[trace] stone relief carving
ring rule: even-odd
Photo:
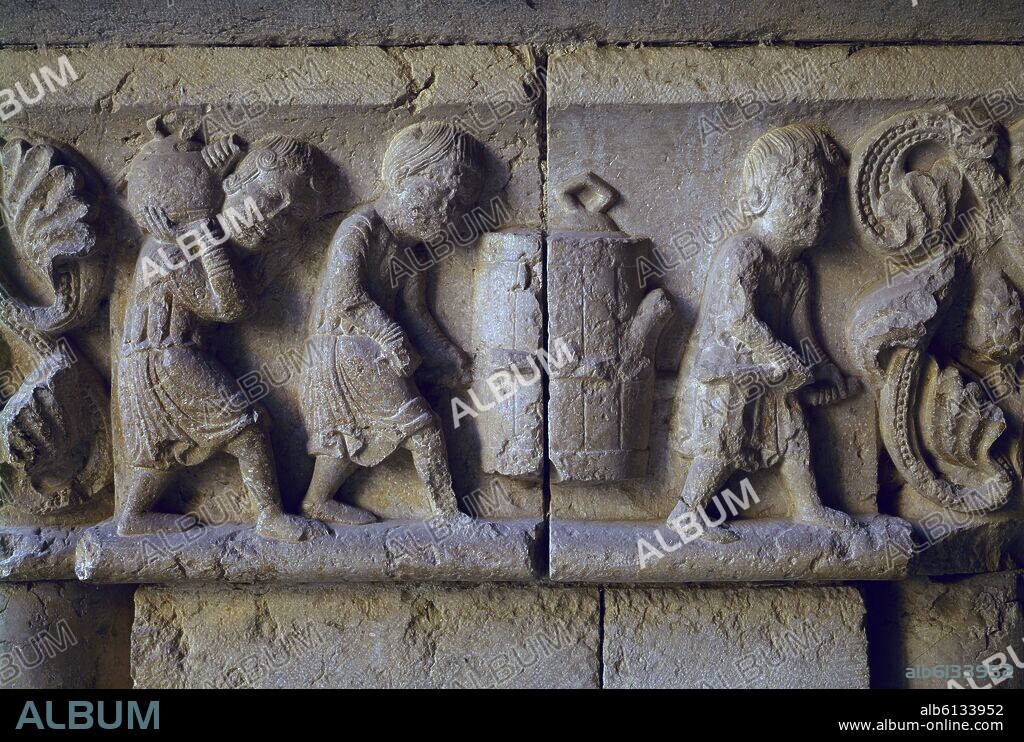
[[[1003,408],[989,399],[978,382],[987,367],[1016,364],[1020,351],[1020,295],[1002,274],[987,265],[976,265],[1002,235],[1008,190],[995,162],[999,134],[994,123],[980,125],[967,116],[946,109],[903,112],[883,122],[856,143],[851,166],[851,207],[855,226],[864,244],[887,261],[887,284],[865,294],[850,319],[850,343],[856,348],[863,374],[878,397],[880,427],[884,445],[900,475],[915,492],[944,508],[976,514],[997,510],[1008,502],[1016,477],[1001,437],[1007,425]]]
[[[480,402],[477,424],[482,447],[481,464],[484,472],[539,480],[544,470],[544,433],[545,407],[542,364],[537,361],[544,344],[542,298],[543,285],[542,242],[539,233],[521,231],[489,232],[481,239],[474,297],[474,342],[473,387],[474,399]]]
[[[114,392],[125,441],[118,522],[89,528],[78,543],[77,573],[81,579],[113,582],[168,581],[215,575],[230,581],[340,581],[374,579],[524,580],[536,575],[534,552],[540,518],[530,503],[543,462],[541,399],[529,404],[534,420],[521,428],[509,409],[496,407],[490,423],[458,431],[460,443],[485,430],[496,447],[458,451],[461,460],[449,461],[445,398],[463,397],[481,376],[540,347],[539,272],[540,238],[538,231],[491,232],[503,221],[468,214],[485,188],[501,188],[501,176],[486,184],[493,158],[476,139],[442,120],[407,125],[392,138],[382,157],[380,191],[367,205],[330,212],[345,216],[330,238],[322,224],[308,260],[301,249],[326,199],[315,149],[288,137],[257,138],[247,149],[235,135],[200,143],[190,123],[167,132],[169,116],[152,121],[155,137],[133,159],[127,174],[128,207],[146,234],[128,297]],[[301,319],[308,335],[289,334],[277,345],[287,362],[297,359],[295,380],[261,369],[264,405],[253,399],[252,375],[240,365],[274,352],[260,346],[281,326],[296,327]],[[473,300],[441,322],[429,278],[442,260],[473,269],[467,286],[444,285]],[[295,477],[297,458],[274,462],[289,438],[300,442],[313,465],[310,479]],[[484,299],[488,296],[523,310],[504,325]],[[296,314],[268,318],[259,303],[285,300]],[[246,201],[255,201],[258,220],[233,225],[231,213],[246,212]],[[454,479],[477,486],[462,497],[477,519],[460,510]],[[270,414],[298,423],[280,435],[265,423]],[[452,243],[485,247],[479,256],[465,250],[467,260],[449,254]],[[244,493],[209,491],[232,481],[240,468]],[[461,221],[470,222],[470,234],[447,239]],[[285,491],[299,485],[301,496],[285,506]],[[407,458],[419,482],[406,482]],[[480,482],[479,471],[505,477]],[[281,267],[280,254],[293,255],[294,263]],[[292,475],[280,488],[278,470]],[[427,517],[419,514],[418,500],[428,505]],[[269,270],[276,278],[261,294]],[[479,367],[463,347],[481,355]]]
[[[664,526],[663,493],[674,503],[668,527],[708,511],[714,497],[739,476],[770,473],[781,494],[757,512],[704,528],[674,570],[653,571],[649,580],[899,576],[907,561],[882,567],[870,555],[910,537],[907,522],[847,507],[820,491],[813,409],[852,399],[865,383],[877,408],[880,439],[906,489],[944,508],[977,515],[1007,509],[1021,481],[1024,407],[1017,378],[1024,337],[1024,307],[1016,273],[990,256],[998,243],[1018,238],[1020,177],[1002,175],[1001,128],[947,109],[898,113],[864,134],[850,150],[848,220],[860,242],[885,261],[886,284],[865,286],[852,308],[837,359],[855,359],[856,377],[845,374],[820,338],[811,258],[826,242],[844,159],[831,136],[810,125],[792,124],[760,133],[744,158],[739,206],[750,222],[714,246],[696,296],[697,309],[678,369],[657,365],[663,333],[680,306],[674,283],[648,289],[637,262],[652,255],[653,240],[611,212],[621,194],[588,169],[559,183],[550,233],[516,228],[488,232],[476,239],[468,307],[458,342],[429,307],[429,270],[396,270],[396,257],[422,252],[477,205],[489,172],[483,144],[445,120],[409,124],[392,137],[381,162],[382,191],[367,205],[335,211],[343,219],[322,251],[324,268],[309,288],[308,337],[295,399],[314,472],[301,501],[283,505],[268,412],[241,389],[228,356],[213,339],[219,326],[245,325],[260,301],[274,256],[303,249],[310,225],[325,214],[332,176],[319,149],[290,136],[224,136],[202,143],[189,123],[171,131],[165,116],[150,121],[152,137],[133,157],[126,176],[128,211],[145,234],[128,290],[123,336],[113,353],[114,403],[121,434],[112,457],[110,399],[103,377],[77,349],[72,333],[94,318],[108,289],[109,255],[97,233],[98,199],[60,146],[17,138],[4,144],[2,203],[14,264],[0,275],[3,329],[0,364],[28,354],[34,364],[0,411],[0,470],[16,507],[35,518],[65,517],[113,493],[114,459],[118,461],[116,532],[121,538],[182,531],[190,522],[160,509],[185,473],[227,455],[256,511],[251,557],[229,556],[238,527],[184,548],[185,575],[227,574],[245,582],[259,568],[301,579],[378,575],[428,579],[457,563],[456,579],[532,575],[535,543],[531,525],[472,519],[460,510],[441,398],[479,391],[498,375],[513,382],[511,393],[473,417],[481,472],[593,493],[594,510],[575,504],[570,526],[555,525],[555,557],[581,565],[558,579],[612,579],[635,567],[637,533]],[[433,542],[410,557],[403,544],[409,524],[345,501],[400,448],[408,451],[436,525],[414,524]],[[112,536],[98,530],[80,552],[81,575],[129,582],[145,572],[137,554],[116,564],[98,557]],[[611,498],[642,500],[657,517],[601,515]],[[549,385],[527,383],[547,338]],[[765,547],[788,565],[775,570],[755,563]],[[995,400],[985,379],[1012,380]],[[1017,142],[1008,157],[1012,175],[1022,160]],[[477,558],[480,549],[508,550],[504,558]],[[22,286],[21,271],[53,294]],[[275,571],[285,553],[296,563]],[[354,552],[366,560],[347,572]]]
[[[692,340],[692,364],[681,374],[676,413],[675,447],[691,460],[678,504],[668,522],[705,509],[735,471],[753,472],[777,466],[793,517],[802,522],[837,529],[853,528],[854,521],[846,515],[822,505],[811,460],[810,434],[804,407],[842,400],[859,388],[857,380],[844,376],[818,343],[809,304],[809,270],[800,257],[820,244],[839,175],[841,156],[830,136],[806,125],[792,125],[762,134],[749,151],[743,169],[741,207],[753,217],[749,228],[726,239],[713,255]],[[724,524],[704,529],[700,537],[722,544],[738,537]]]
[[[649,241],[624,235],[606,212],[615,204],[619,194],[599,177],[588,171],[559,186],[562,210],[548,241],[551,280],[549,334],[552,346],[550,440],[553,482],[594,482],[641,478],[646,475],[655,372],[653,360],[658,339],[673,309],[662,288],[645,293],[640,285],[637,260],[647,255]]]
[[[408,126],[393,137],[384,157],[381,171],[386,190],[376,202],[353,213],[341,224],[332,241],[327,268],[313,309],[310,352],[320,360],[309,364],[302,401],[309,431],[308,452],[317,458],[313,479],[302,506],[307,515],[331,522],[359,525],[375,521],[374,515],[333,499],[344,481],[357,467],[374,467],[401,446],[409,449],[435,514],[455,519],[466,519],[458,509],[440,420],[416,386],[414,376],[418,369],[450,389],[467,388],[471,382],[471,360],[438,326],[425,305],[425,273],[395,279],[394,260],[400,252],[427,243],[464,215],[478,198],[485,175],[475,139],[448,123],[429,122]]]
[[[257,532],[269,538],[295,542],[325,532],[314,523],[282,512],[272,448],[268,442],[264,414],[244,397],[233,374],[217,361],[203,337],[210,325],[241,321],[256,299],[245,259],[271,249],[306,220],[318,216],[325,181],[310,145],[286,136],[273,136],[257,141],[246,152],[229,136],[201,145],[184,128],[171,135],[158,118],[151,122],[154,136],[133,161],[127,176],[129,207],[147,235],[138,258],[117,365],[116,398],[124,434],[126,472],[117,530],[122,536],[182,529],[181,517],[153,512],[154,507],[181,470],[199,464],[222,451],[237,459],[246,493],[258,506]],[[261,218],[225,233],[223,228],[230,216],[215,224],[216,217],[241,212],[255,203]],[[196,240],[190,251],[186,235]]]
[[[97,196],[71,158],[55,144],[15,138],[4,143],[0,155],[3,170],[1,207],[10,243],[9,263],[0,273],[0,328],[8,333],[8,342],[19,347],[28,364],[19,387],[0,408],[0,479],[12,496],[15,509],[36,516],[67,516],[96,505],[96,498],[109,497],[112,481],[110,403],[104,380],[67,334],[91,320],[106,291],[108,264],[106,245],[98,239],[93,224],[98,215]],[[37,303],[35,296],[53,296],[49,303]]]

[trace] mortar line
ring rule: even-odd
[[[538,164],[541,182],[540,197],[540,210],[541,294],[541,325],[543,347],[550,358],[548,303],[549,286],[547,241],[548,237],[547,206],[548,175],[547,116],[548,93],[547,74],[548,56],[544,47],[531,47],[535,55],[533,76],[539,81],[541,89],[536,108],[538,148]],[[538,567],[544,579],[550,579],[551,510],[551,472],[548,430],[550,405],[550,382],[547,369],[542,377],[543,418],[542,433],[543,448],[542,481],[544,525],[537,551]]]

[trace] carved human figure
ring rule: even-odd
[[[788,493],[794,519],[839,530],[854,523],[847,515],[822,506],[811,464],[809,436],[802,403],[819,404],[843,399],[860,385],[853,379],[847,380],[816,342],[808,302],[809,272],[800,255],[820,243],[826,223],[828,208],[837,180],[840,153],[828,136],[809,126],[792,125],[767,132],[754,143],[744,163],[741,207],[752,220],[748,229],[732,235],[716,249],[707,273],[698,320],[691,343],[695,354],[691,366],[681,374],[676,410],[675,447],[692,461],[676,507],[669,518],[669,524],[698,516],[735,471],[752,472],[778,466],[784,490]],[[702,537],[722,544],[739,538],[727,525],[705,528]]]
[[[306,515],[331,522],[356,525],[374,522],[375,515],[334,499],[341,485],[357,467],[373,467],[402,446],[410,451],[436,515],[462,519],[454,492],[440,420],[418,389],[413,376],[422,360],[424,372],[449,388],[465,387],[471,382],[469,358],[441,330],[425,305],[425,274],[395,270],[403,251],[420,249],[459,221],[480,195],[484,173],[477,141],[446,122],[427,122],[408,126],[392,138],[382,163],[383,194],[373,203],[358,209],[341,223],[332,240],[326,271],[311,316],[310,360],[303,386],[303,405],[308,431],[308,452],[316,459],[313,477],[302,507]]]
[[[204,346],[204,330],[209,324],[237,322],[253,309],[254,295],[243,259],[260,254],[309,217],[317,215],[322,188],[311,147],[289,137],[275,136],[257,142],[230,173],[241,152],[230,138],[202,147],[190,139],[169,136],[149,144],[129,173],[129,201],[148,234],[138,259],[127,311],[117,373],[116,398],[124,433],[124,454],[128,467],[117,531],[123,535],[180,529],[181,518],[151,511],[181,469],[202,463],[222,450],[237,459],[246,493],[258,504],[257,530],[262,536],[294,542],[324,532],[320,524],[283,513],[273,458],[262,412],[248,403],[234,376]],[[236,226],[219,232],[211,221],[219,212],[221,223]],[[247,224],[237,224],[235,215],[245,212],[252,216]]]

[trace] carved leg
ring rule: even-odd
[[[354,525],[363,525],[376,522],[377,518],[372,513],[350,505],[336,501],[334,497],[344,482],[358,466],[353,462],[328,456],[317,456],[312,480],[302,505],[302,511],[308,517],[331,523]]]
[[[681,519],[685,522],[701,523],[702,533],[700,538],[717,543],[729,543],[738,540],[738,536],[726,526],[707,527],[701,514],[735,469],[725,458],[712,459],[698,456],[693,462],[688,472],[680,496],[680,500],[666,521],[670,524]]]
[[[820,498],[816,481],[811,464],[809,437],[805,426],[801,426],[798,433],[790,443],[780,466],[780,475],[783,486],[788,495],[794,519],[809,524],[837,530],[854,527],[856,523],[849,515],[833,509],[824,507]]]
[[[445,443],[439,428],[436,424],[416,433],[403,444],[412,454],[417,471],[427,488],[430,501],[435,513],[440,516],[459,521],[473,520],[459,510],[452,484]]]
[[[226,447],[227,452],[238,460],[245,490],[255,501],[260,511],[257,522],[257,531],[261,536],[294,543],[310,538],[326,534],[326,529],[316,522],[284,513],[281,504],[272,450],[265,434],[259,427],[250,426]]]
[[[196,526],[193,518],[167,513],[153,513],[152,509],[176,476],[176,472],[155,470],[133,467],[128,475],[125,500],[117,524],[117,532],[123,536],[130,536],[166,532],[180,532]]]

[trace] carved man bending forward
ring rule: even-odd
[[[467,377],[468,361],[464,353],[444,335],[425,306],[423,274],[397,281],[395,266],[400,250],[416,248],[448,230],[478,198],[483,175],[475,140],[446,123],[429,122],[408,127],[394,137],[385,155],[382,174],[387,189],[380,199],[348,216],[334,236],[322,287],[314,307],[310,348],[312,356],[304,386],[303,405],[310,436],[307,451],[316,458],[314,476],[303,505],[303,513],[326,521],[356,525],[375,521],[374,515],[333,499],[339,488],[355,468],[375,466],[401,446],[410,450],[435,514],[461,519],[452,485],[445,443],[437,416],[418,390],[413,375],[420,361],[412,341],[424,351],[424,361],[451,388]]]
[[[811,465],[810,442],[800,396],[815,404],[843,399],[858,385],[845,379],[815,341],[807,301],[809,272],[799,256],[819,242],[825,229],[827,208],[837,180],[838,150],[827,136],[811,127],[795,125],[769,131],[755,142],[745,162],[741,209],[754,220],[748,230],[733,235],[717,249],[708,270],[694,342],[696,354],[689,369],[683,371],[677,401],[675,447],[692,461],[677,506],[669,518],[670,525],[702,511],[735,471],[753,472],[779,465],[783,486],[790,498],[795,519],[832,528],[848,527],[853,521],[846,515],[822,506]],[[725,526],[705,529],[703,538],[725,543],[738,537]],[[796,349],[808,348],[823,362],[809,367]]]

